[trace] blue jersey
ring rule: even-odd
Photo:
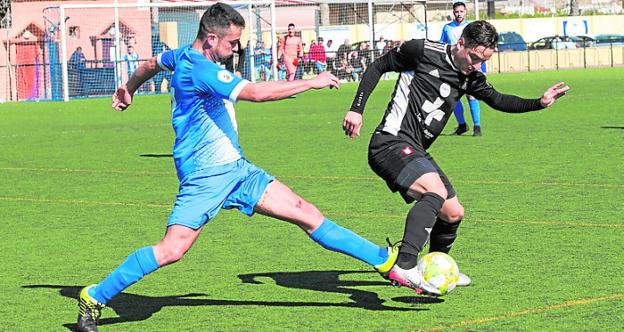
[[[444,26],[442,31],[442,35],[439,41],[446,44],[455,44],[460,37],[465,27],[469,22],[465,20],[460,24],[457,24],[454,20]]]
[[[226,107],[227,103],[236,101],[239,93],[248,82],[240,78],[206,58],[198,51],[188,46],[165,52],[157,56],[158,64],[164,69],[175,71],[171,83],[172,107],[172,123],[176,137],[173,153],[179,179],[183,179],[187,175],[200,170],[231,163],[242,158],[243,154],[239,144],[235,116],[233,107]]]

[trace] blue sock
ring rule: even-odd
[[[353,257],[373,266],[382,264],[388,259],[387,248],[382,248],[361,237],[353,232],[334,223],[330,219],[325,219],[321,225],[316,230],[310,234],[310,237],[326,249],[342,253]]]
[[[453,111],[457,121],[459,125],[461,125],[465,124],[464,111],[463,106],[461,101],[458,101]]]
[[[133,253],[115,270],[111,274],[95,287],[89,290],[89,295],[100,303],[105,304],[113,297],[148,274],[156,270],[159,266],[155,258],[152,246],[139,249]]]
[[[480,105],[478,100],[476,99],[469,99],[469,104],[474,126],[480,126]]]

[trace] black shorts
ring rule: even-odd
[[[427,173],[435,172],[439,175],[448,193],[447,199],[454,198],[457,194],[448,178],[428,152],[426,152],[422,146],[410,143],[394,135],[383,133],[375,133],[372,138],[369,147],[368,161],[372,170],[384,180],[392,192],[399,192],[406,202],[410,203],[416,200],[407,194],[410,187],[418,178]]]

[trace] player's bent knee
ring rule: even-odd
[[[464,217],[464,209],[462,205],[457,203],[458,204],[452,204],[443,207],[442,211],[441,211],[443,215],[445,220],[450,223],[455,223],[461,221]]]
[[[188,250],[188,248],[181,246],[162,245],[160,246],[157,245],[155,248],[155,252],[156,258],[160,266],[162,266],[174,263],[182,259]]]

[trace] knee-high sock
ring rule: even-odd
[[[476,99],[469,99],[469,105],[471,114],[473,121],[474,126],[480,126],[480,105],[478,100]]]
[[[434,251],[447,253],[448,254],[457,236],[457,231],[460,225],[461,220],[455,223],[450,223],[438,218],[432,230],[430,237],[430,252],[434,252]]]
[[[351,231],[334,223],[330,219],[325,219],[321,225],[316,230],[310,234],[311,238],[322,246],[327,249],[345,254],[367,263],[373,266],[382,264],[387,260],[388,256],[387,249],[378,246],[363,238]]]
[[[444,198],[435,193],[428,192],[423,194],[422,198],[411,208],[407,216],[404,235],[397,262],[399,266],[404,269],[410,269],[417,265],[417,259],[419,253],[427,242],[432,229],[436,221],[439,212],[445,200]]]
[[[156,270],[159,266],[155,258],[152,246],[139,249],[133,253],[115,270],[111,274],[95,287],[90,289],[89,295],[100,303],[105,304],[113,297],[148,274]]]
[[[461,125],[465,124],[464,111],[463,106],[461,101],[458,101],[453,111],[457,121],[459,125]]]

